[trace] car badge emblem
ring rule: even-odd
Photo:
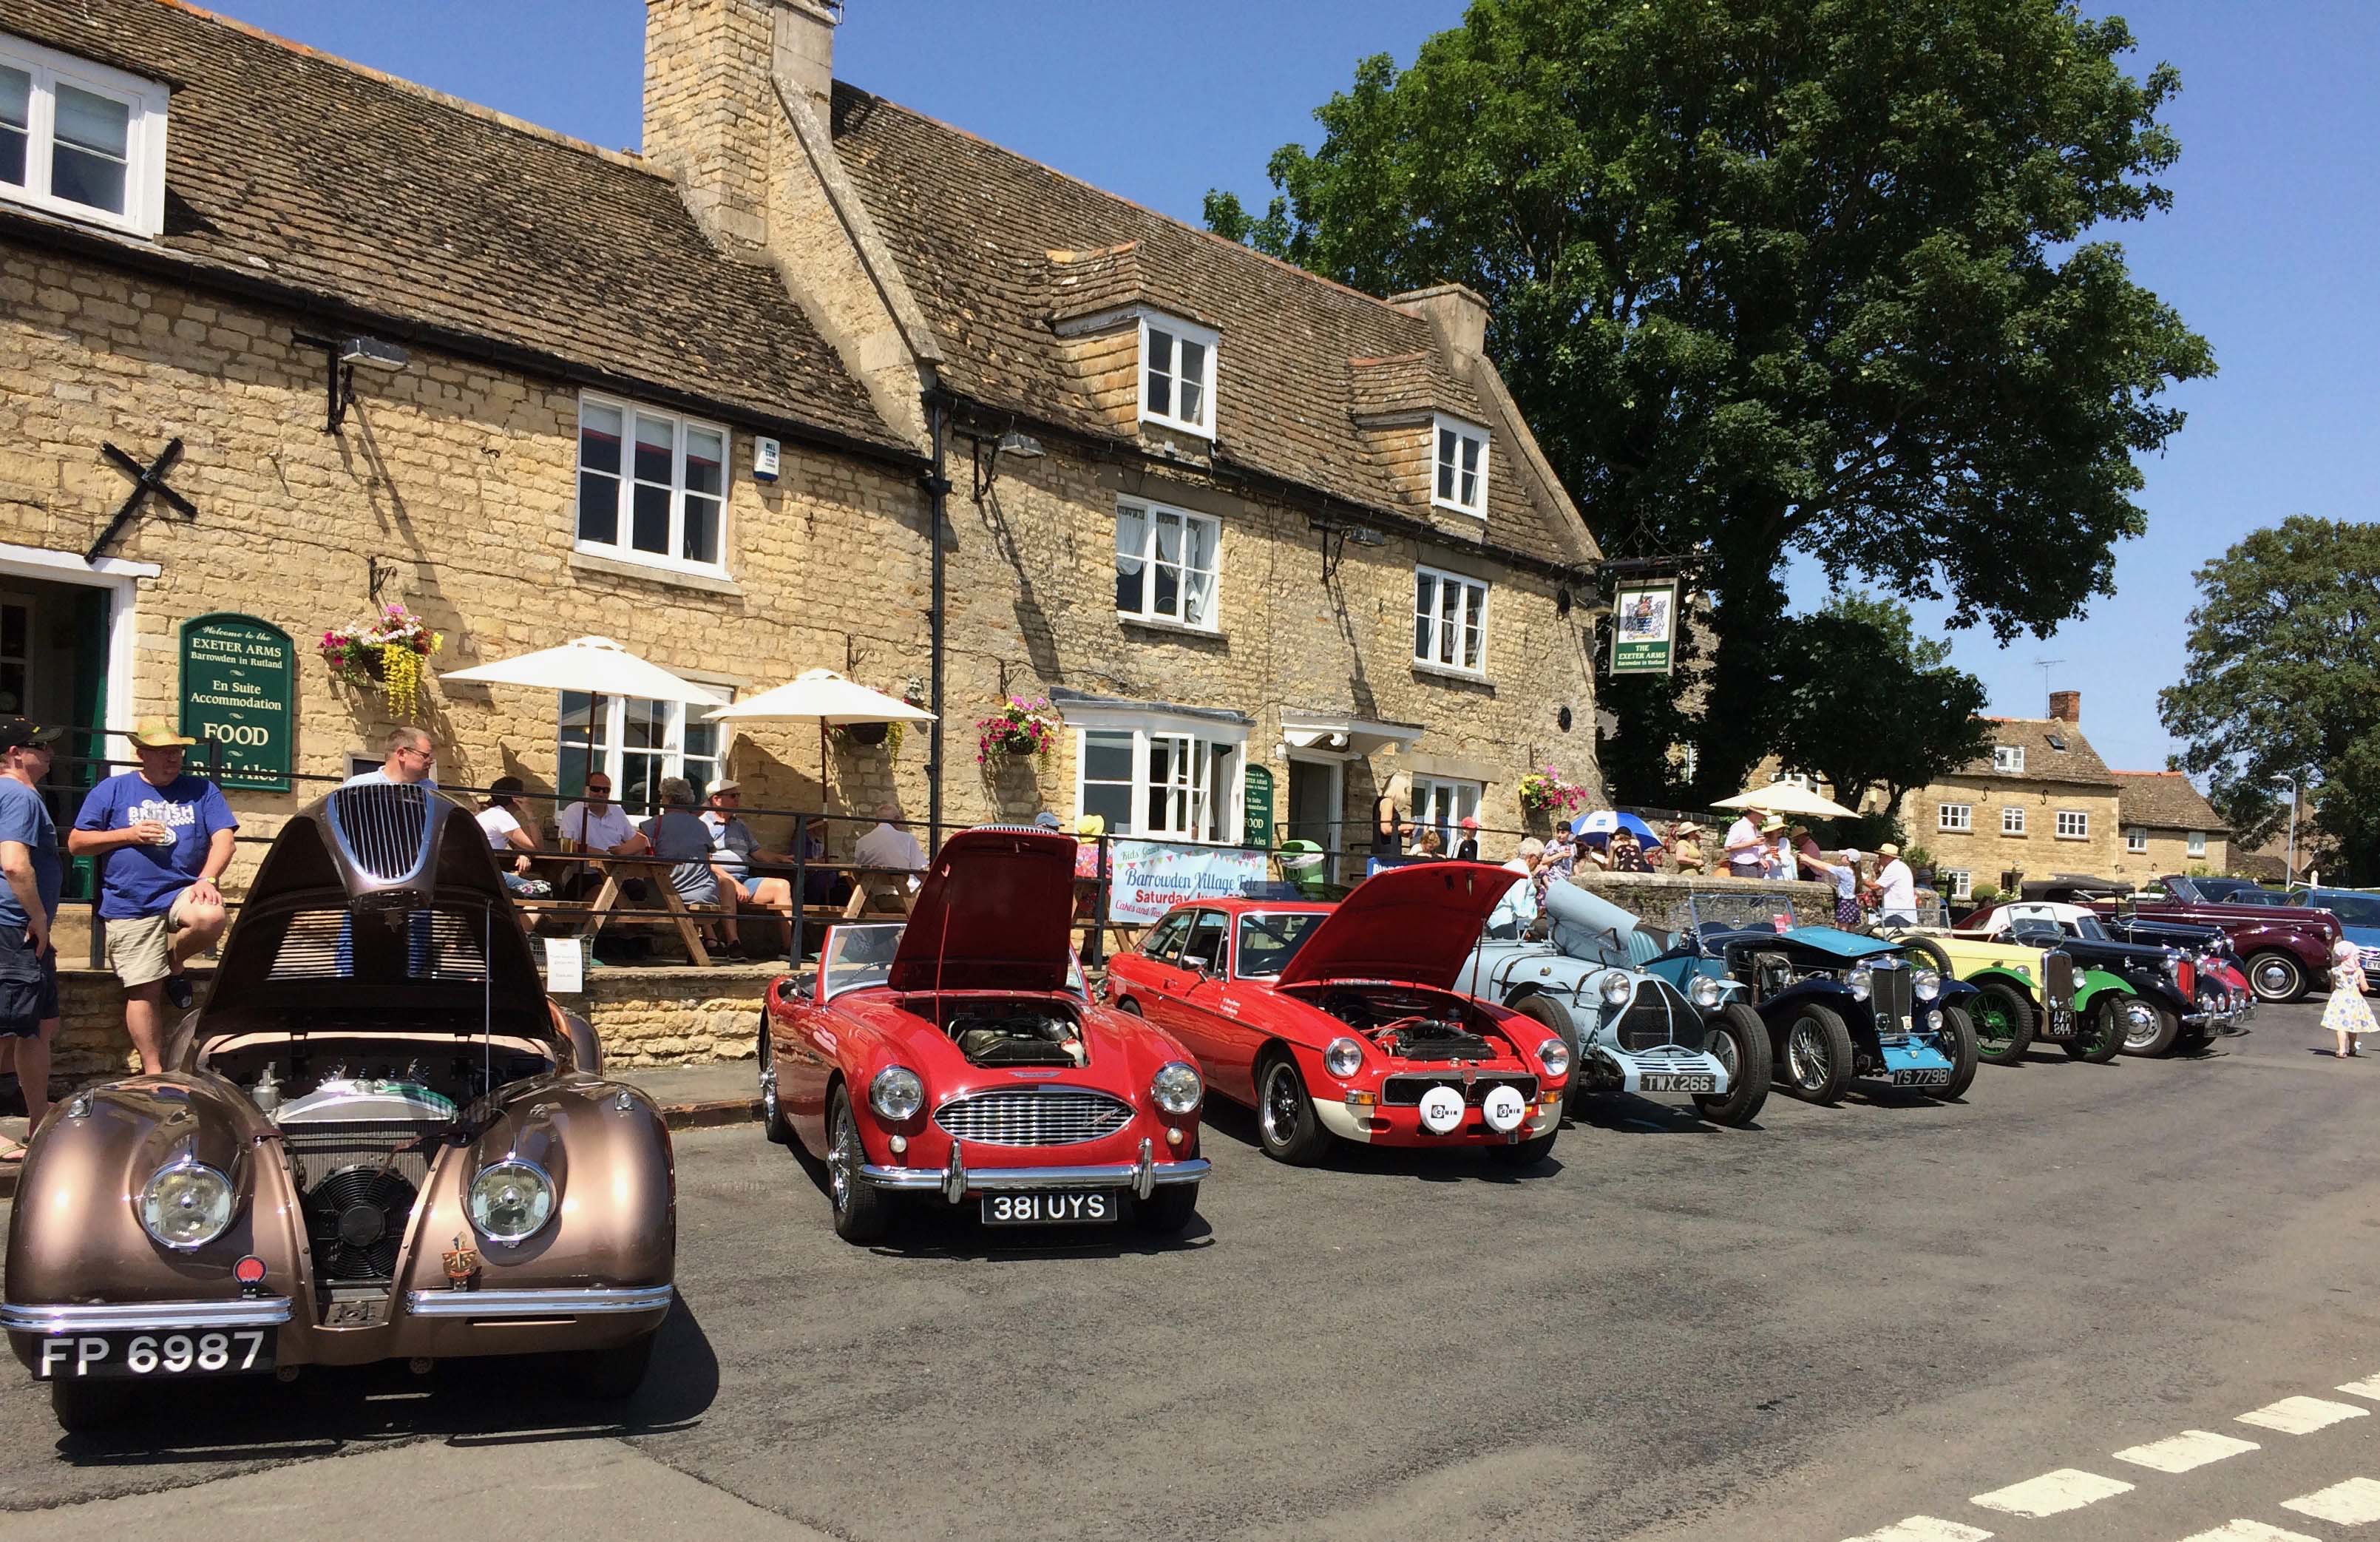
[[[1463,1076],[1464,1086],[1467,1091],[1475,1086],[1476,1077],[1475,1067],[1466,1065],[1463,1070]]]
[[[1053,1077],[1060,1074],[1057,1068],[1037,1068],[1035,1069],[1014,1069],[1011,1071],[1012,1076],[1021,1079],[1044,1079]]]

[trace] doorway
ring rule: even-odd
[[[38,724],[70,729],[55,745],[52,771],[41,789],[60,831],[69,828],[88,788],[106,773],[103,727],[110,657],[111,593],[105,589],[0,574],[0,716],[22,716]],[[68,899],[88,899],[92,880],[93,860],[79,857],[67,862],[65,894]]]
[[[1311,841],[1331,855],[1330,868],[1335,877],[1338,855],[1342,851],[1343,763],[1334,759],[1304,759],[1293,753],[1289,757],[1285,838]]]

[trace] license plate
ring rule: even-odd
[[[1639,1079],[1639,1090],[1643,1092],[1695,1093],[1710,1093],[1715,1091],[1715,1079],[1710,1074],[1675,1073],[1665,1074],[1652,1073],[1642,1075]]]
[[[2074,1038],[2077,1028],[2077,1019],[2072,1012],[2066,1010],[2058,1010],[2049,1014],[2047,1026],[2043,1030],[2041,1037],[2053,1040],[2060,1040]]]
[[[1905,1069],[1892,1072],[1890,1085],[1897,1087],[1928,1087],[1948,1085],[1951,1075],[1949,1069]]]
[[[35,1377],[42,1379],[168,1378],[273,1370],[275,1365],[276,1329],[264,1328],[144,1332],[117,1331],[48,1335],[40,1339],[35,1356]]]
[[[1095,1224],[1114,1221],[1118,1214],[1118,1199],[1113,1190],[1031,1192],[986,1196],[981,1198],[981,1220],[986,1225]]]

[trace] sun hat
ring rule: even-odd
[[[740,783],[733,779],[725,779],[710,785],[707,795],[718,795],[733,793],[740,795]]]
[[[1692,820],[1682,822],[1675,826],[1675,833],[1681,836],[1703,832],[1703,827]]]
[[[163,716],[152,716],[140,720],[128,736],[133,744],[141,747],[156,748],[194,746],[198,740],[179,735]]]
[[[1780,817],[1771,815],[1759,826],[1759,832],[1763,834],[1775,833],[1785,830],[1785,822]]]
[[[1883,843],[1876,849],[1878,855],[1888,859],[1897,859],[1900,854],[1900,848],[1894,843]]]
[[[1079,838],[1094,838],[1103,836],[1106,832],[1106,821],[1101,814],[1085,814],[1076,820],[1075,832]]]

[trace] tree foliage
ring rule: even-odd
[[[2168,66],[2133,79],[2118,62],[2134,44],[2121,19],[2088,20],[2060,0],[1474,0],[1462,27],[1428,39],[1407,71],[1374,56],[1319,110],[1321,146],[1279,150],[1268,167],[1279,195],[1255,218],[1228,192],[1208,194],[1207,222],[1217,231],[1376,294],[1460,280],[1491,302],[1490,350],[1588,524],[1613,554],[1692,554],[1715,608],[1706,709],[1690,720],[1677,703],[1688,679],[1615,682],[1607,698],[1629,729],[1608,776],[1631,796],[1654,797],[1672,739],[1697,747],[1695,794],[1730,794],[1776,731],[1774,669],[1785,637],[1784,562],[1794,552],[1900,598],[1952,599],[1956,625],[2045,633],[2111,590],[2114,543],[2144,529],[2133,455],[2158,449],[2182,420],[2159,394],[2214,367],[2208,346],[2129,273],[2119,247],[2084,239],[2102,222],[2139,220],[2169,202],[2156,180],[2179,150],[2156,115],[2179,85]]]
[[[1978,717],[1987,700],[1981,680],[1949,664],[1947,641],[1916,637],[1908,609],[1895,601],[1862,593],[1842,593],[1817,613],[1786,622],[1783,642],[1791,665],[1780,669],[1777,753],[1787,769],[1821,773],[1832,785],[1836,800],[1854,808],[1870,789],[1883,789],[1888,809],[1896,808],[1902,795],[1965,763],[1984,750],[1985,726]]]
[[[2202,598],[2190,615],[2186,669],[2180,683],[2159,693],[2160,716],[2168,731],[2184,743],[2180,769],[2210,777],[2212,799],[2232,827],[2235,848],[2266,841],[2287,820],[2286,789],[2273,785],[2276,775],[2297,775],[2319,798],[2313,825],[2350,882],[2380,882],[2380,526],[2298,516],[2252,533],[2193,575]]]

